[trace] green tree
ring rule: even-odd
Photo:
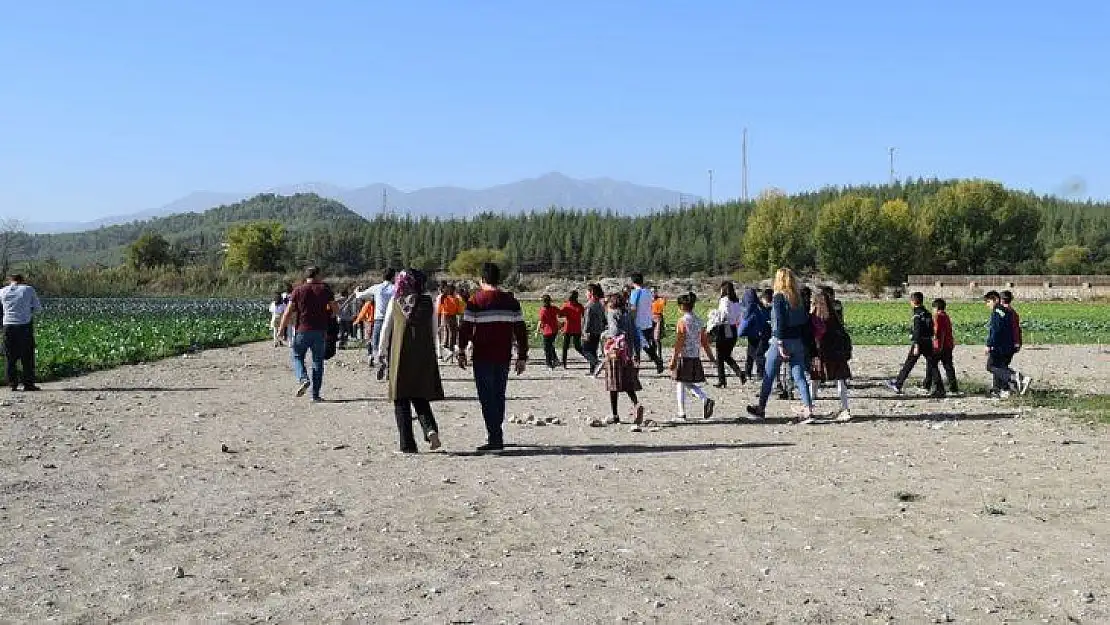
[[[1031,196],[1006,190],[1001,184],[987,181],[973,180],[959,182],[954,185],[942,188],[926,202],[922,215],[922,229],[935,269],[953,273],[999,273],[1011,271],[1022,261],[1039,256],[1040,245],[1037,241],[1041,217]]]
[[[858,277],[858,282],[863,290],[874,298],[880,298],[884,293],[886,287],[891,283],[891,273],[889,269],[884,266],[873,264],[863,270]]]
[[[1076,245],[1065,245],[1054,251],[1048,261],[1048,265],[1052,270],[1061,274],[1081,274],[1089,262],[1091,254],[1088,248]]]
[[[165,266],[174,264],[170,244],[162,235],[152,232],[147,232],[141,236],[127,248],[127,264],[134,268],[147,268]]]
[[[250,272],[271,272],[280,270],[280,260],[285,252],[285,228],[281,223],[274,221],[260,221],[234,226],[228,230],[225,266],[228,270]]]
[[[475,248],[461,251],[450,265],[449,270],[453,276],[477,278],[480,274],[482,265],[487,262],[494,263],[501,267],[503,276],[509,273],[512,267],[507,255],[501,250],[488,248]]]
[[[798,269],[813,266],[814,252],[812,243],[813,219],[807,211],[795,205],[785,195],[769,194],[757,200],[755,209],[749,218],[744,236],[744,260],[748,267],[769,275],[780,267],[786,266]]]

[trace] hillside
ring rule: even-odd
[[[285,225],[294,238],[300,233],[330,225],[343,228],[358,227],[366,221],[338,202],[310,194],[287,196],[264,194],[243,201],[214,208],[201,213],[184,213],[153,219],[103,227],[83,232],[37,235],[30,237],[29,255],[36,259],[55,258],[63,265],[116,264],[123,262],[125,247],[146,232],[156,232],[182,248],[204,253],[218,249],[229,226],[238,223],[262,220],[275,220]]]

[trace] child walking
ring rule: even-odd
[[[546,365],[552,371],[556,369],[559,363],[556,351],[555,344],[559,330],[559,309],[554,306],[550,295],[544,295],[539,313],[539,321],[536,333],[542,336]]]
[[[633,344],[635,328],[632,320],[625,307],[624,298],[618,294],[613,294],[608,297],[606,315],[608,326],[602,337],[604,341],[604,360],[602,367],[605,376],[606,388],[609,394],[611,413],[606,422],[608,424],[616,424],[620,422],[618,411],[619,398],[622,393],[626,394],[633,403],[633,431],[640,431],[644,418],[644,408],[638,399],[637,393],[642,390],[637,367],[634,361]]]
[[[849,364],[851,357],[851,341],[839,315],[835,310],[833,302],[824,291],[819,291],[813,298],[810,320],[816,347],[815,356],[812,363],[810,384],[811,400],[816,401],[820,382],[836,382],[841,408],[835,419],[838,422],[849,422],[852,417],[849,402],[849,391],[847,382],[852,376]]]
[[[572,343],[576,352],[588,361],[582,345],[583,316],[585,309],[579,301],[579,292],[575,290],[570,292],[568,299],[558,313],[559,317],[563,319],[563,329],[562,356],[561,363],[563,368],[567,369],[567,357],[569,349]]]
[[[900,396],[903,392],[904,384],[920,358],[924,357],[926,361],[926,374],[925,379],[931,383],[930,397],[939,399],[945,397],[946,393],[944,387],[941,383],[937,360],[933,350],[934,326],[932,316],[924,306],[924,295],[920,292],[913,292],[910,297],[910,302],[912,307],[911,328],[911,347],[901,370],[897,378],[888,382],[886,386]]]
[[[942,366],[947,379],[948,389],[951,394],[957,394],[959,390],[957,378],[954,367],[953,356],[955,341],[952,324],[949,316],[946,311],[946,301],[940,297],[932,301],[934,325],[934,333],[933,344],[935,356],[939,364],[937,368],[938,374]],[[934,381],[927,377],[924,383],[926,389],[932,388]]]
[[[283,293],[275,293],[274,298],[269,307],[269,311],[271,315],[270,326],[272,333],[273,347],[279,347],[283,344],[284,339],[281,335],[280,322],[286,308],[286,295]]]
[[[701,351],[704,350],[710,362],[715,364],[715,359],[704,324],[693,311],[696,303],[696,295],[691,292],[678,297],[677,303],[682,315],[676,325],[676,341],[670,364],[673,379],[676,381],[676,394],[679,410],[678,419],[686,419],[686,392],[690,392],[703,401],[703,419],[711,419],[714,413],[715,403],[699,385],[707,381],[700,357]]]

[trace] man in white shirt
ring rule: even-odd
[[[392,269],[387,269],[384,273],[382,282],[365,290],[355,292],[355,297],[359,300],[373,298],[375,304],[373,326],[368,352],[377,347],[379,342],[382,328],[388,306],[393,297],[394,289],[393,280],[396,272]],[[374,365],[374,357],[371,351],[369,364]]]
[[[660,346],[655,343],[653,331],[654,321],[652,311],[652,305],[654,297],[651,291],[644,287],[644,279],[642,274],[636,273],[629,277],[634,287],[629,297],[629,313],[632,317],[637,333],[635,344],[635,357],[639,361],[641,348],[654,363],[658,374],[663,374],[664,366],[660,351]]]
[[[40,391],[35,382],[35,344],[33,328],[33,315],[41,310],[41,304],[33,287],[25,284],[23,276],[14,273],[9,279],[9,285],[0,289],[0,305],[2,309],[4,336],[4,345],[7,361],[7,379],[11,390],[18,391],[21,378],[24,391]]]

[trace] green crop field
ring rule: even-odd
[[[266,339],[269,335],[266,302],[257,300],[146,298],[117,298],[109,299],[51,299],[44,301],[44,313],[36,322],[38,374],[45,381],[119,365],[149,361],[199,349],[228,346]],[[1022,316],[1025,344],[1081,344],[1110,343],[1110,305],[1052,302],[1021,304],[1018,309]],[[899,302],[845,302],[845,317],[856,345],[899,345],[908,342],[909,306]],[[981,303],[953,303],[949,307],[959,344],[982,344],[986,331],[987,311]],[[539,303],[524,302],[526,318],[534,336]],[[679,314],[673,302],[667,305],[667,315],[671,329]],[[701,304],[697,309],[704,320],[709,307]],[[674,333],[665,341],[669,345]]]
[[[143,362],[205,348],[227,346],[264,339],[269,336],[269,318],[264,301],[246,300],[143,298],[139,299],[116,298],[112,299],[48,299],[43,302],[44,312],[36,321],[37,367],[39,378],[44,381],[124,364]]]
[[[1017,308],[1022,320],[1025,345],[1048,344],[1085,344],[1110,343],[1110,305],[1094,303],[1044,302],[1019,303]],[[910,308],[906,302],[849,302],[844,302],[846,322],[856,345],[899,345],[908,343]],[[982,344],[985,339],[988,311],[983,303],[949,303],[948,309],[958,344]],[[539,306],[538,302],[524,302],[525,313],[534,334]],[[668,324],[672,329],[678,317],[677,305],[669,301],[666,307]],[[704,321],[710,309],[709,305],[699,304],[697,311]]]

